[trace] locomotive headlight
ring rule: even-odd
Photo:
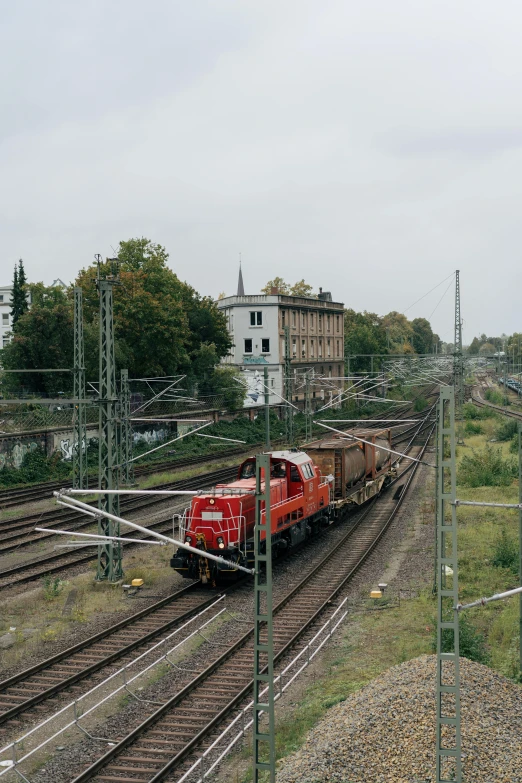
[[[218,547],[221,549],[225,548],[225,544],[223,539],[222,537],[218,537],[217,539]]]
[[[189,544],[190,545],[192,544],[192,540],[190,536],[188,535],[186,535],[185,538],[185,544]]]
[[[215,504],[215,500],[216,499],[212,498],[209,501],[210,506]]]

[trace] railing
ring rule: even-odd
[[[204,520],[200,517],[187,514],[188,508],[179,519],[179,526],[180,538],[184,541],[186,535],[195,535],[195,528],[204,534],[207,530],[207,535],[211,538],[228,535],[227,542],[240,548],[241,542],[241,528],[243,531],[243,542],[246,543],[246,517],[242,515],[226,517],[221,519]],[[227,523],[226,527],[223,527],[223,523]],[[232,535],[236,536],[235,540]]]

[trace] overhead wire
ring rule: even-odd
[[[405,313],[413,307],[419,302],[439,287],[450,278],[454,277],[455,273],[456,272],[452,272],[451,274],[431,289],[417,300],[411,305],[402,312]]]

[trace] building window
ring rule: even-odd
[[[292,311],[292,325],[295,329],[296,325],[296,311]]]
[[[322,321],[323,317],[322,314],[319,314],[318,317],[318,330],[321,331],[322,331],[323,319]]]
[[[244,353],[247,354],[251,354],[252,352],[252,340],[251,338],[248,338],[244,339]]]
[[[327,315],[327,331],[330,332],[330,315]]]
[[[329,366],[328,375],[328,377],[332,378],[332,368],[333,367]]]
[[[262,338],[262,353],[269,353],[270,351],[270,339],[268,338]]]
[[[337,354],[336,354],[338,357],[341,356],[340,349],[340,341],[339,339],[335,342],[337,342]]]
[[[253,326],[261,326],[262,324],[262,311],[251,311],[250,314],[250,325]]]
[[[304,329],[306,325],[306,316],[305,312],[302,312],[301,315],[301,327]]]
[[[319,350],[318,354],[319,358],[321,358],[323,354],[323,344],[322,339],[319,339]]]
[[[339,332],[340,330],[340,317],[338,314],[336,317],[336,331]]]
[[[314,340],[312,339],[310,343],[310,357],[313,358],[315,357],[315,351]]]
[[[2,293],[0,296],[0,302],[3,302],[4,300],[4,296]]]
[[[329,338],[327,341],[327,357],[330,357],[331,355],[331,342]]]
[[[10,339],[4,336],[3,339],[3,347],[4,347],[9,344],[10,340]]]
[[[281,325],[284,330],[285,324],[285,316],[286,312],[287,311],[283,310],[281,312]]]
[[[292,342],[292,356],[295,357],[296,357],[297,353],[297,345],[295,337]]]
[[[314,313],[310,313],[310,329],[313,329],[314,327]]]
[[[5,324],[9,324],[9,314],[7,313],[3,313],[2,316],[2,322],[5,326]]]
[[[306,358],[306,342],[303,338],[301,346],[301,354],[302,358]]]

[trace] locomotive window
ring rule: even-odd
[[[280,463],[276,463],[272,465],[271,472],[271,476],[274,478],[286,478],[286,470],[285,463],[281,462]]]
[[[292,466],[291,469],[290,474],[290,478],[292,482],[299,482],[301,481],[301,477],[298,470],[296,466]]]
[[[314,478],[314,472],[310,463],[304,463],[302,466],[302,470],[305,477],[306,478]]]
[[[241,473],[241,479],[251,478],[255,476],[255,462],[246,462],[243,466]]]
[[[244,353],[252,353],[252,340],[253,339],[249,338],[248,339],[244,339]]]

